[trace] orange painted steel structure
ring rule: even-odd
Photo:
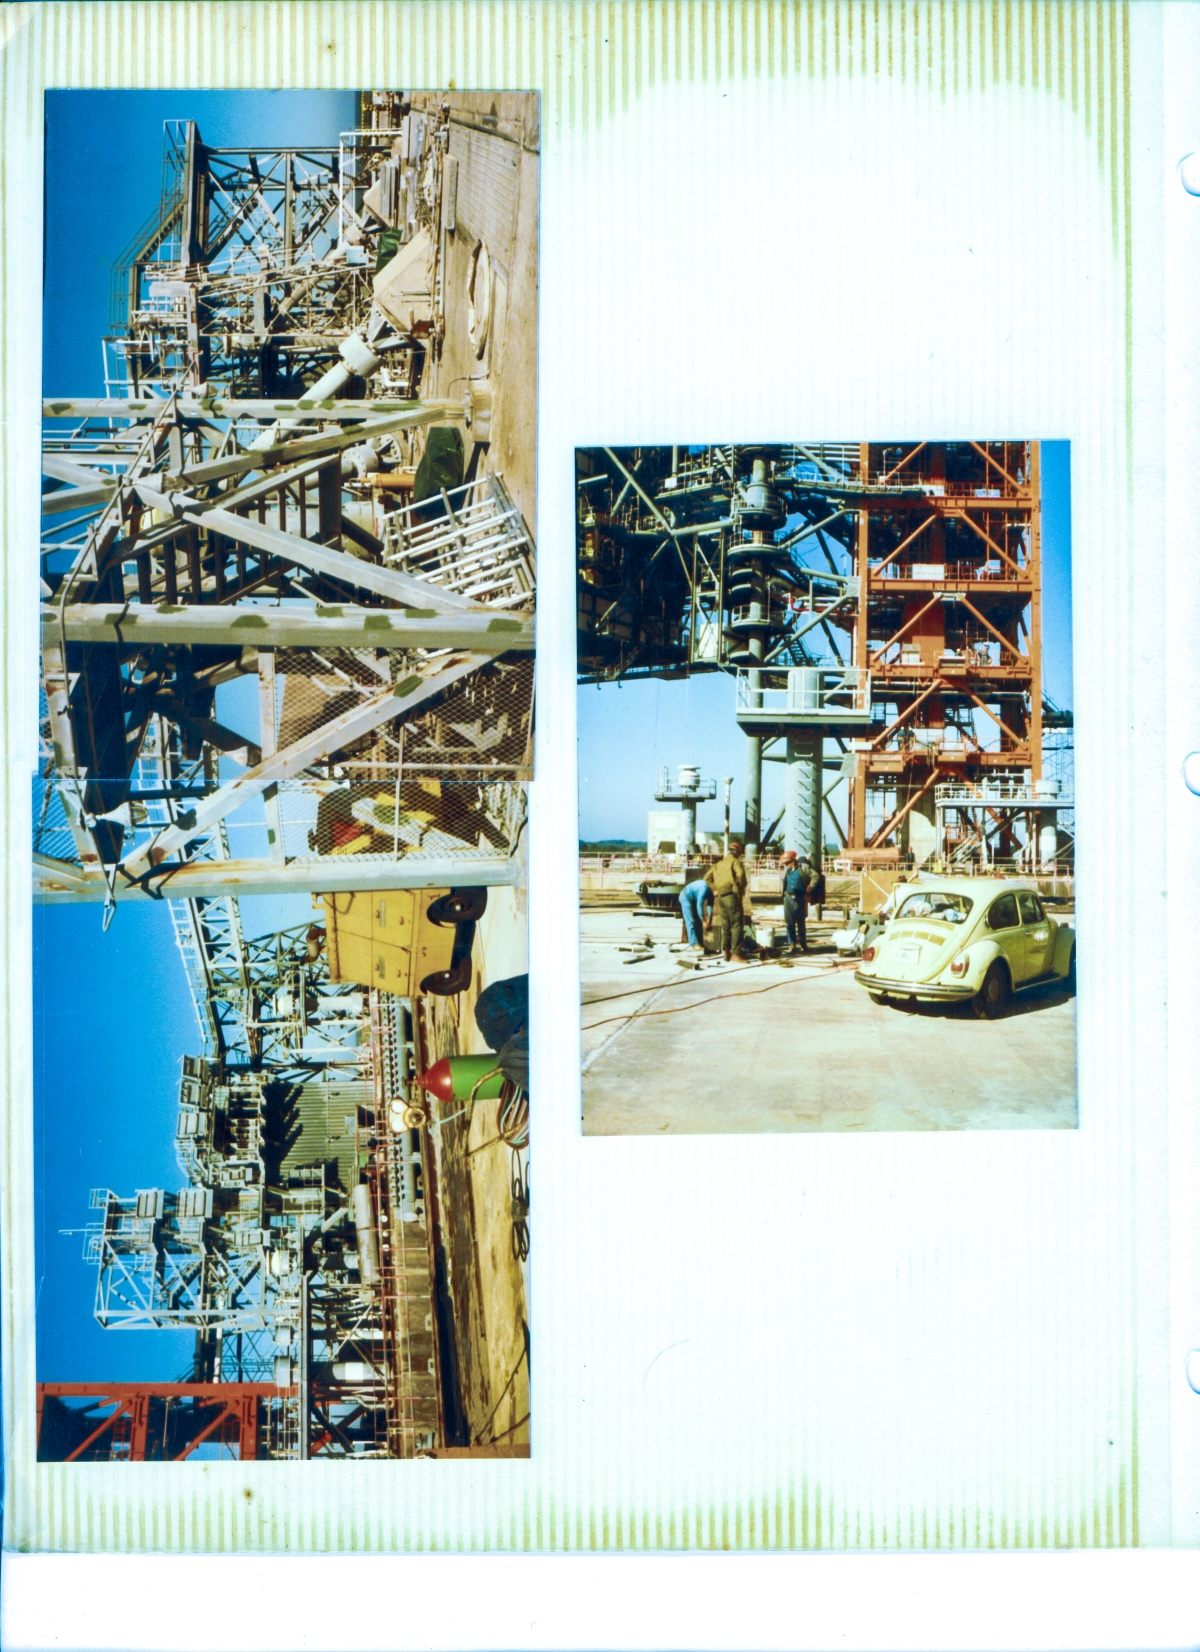
[[[861,585],[856,611],[842,622],[853,629],[853,659],[870,670],[875,718],[887,707],[885,729],[858,743],[848,814],[848,850],[881,848],[940,783],[956,781],[978,786],[990,779],[1042,778],[1040,450],[1037,442],[962,443],[978,456],[975,474],[947,474],[947,443],[917,443],[897,462],[879,444],[860,444],[854,566]],[[890,813],[872,830],[868,823],[868,793],[894,798]],[[989,750],[971,730],[981,710],[998,733]]]
[[[265,1383],[39,1383],[37,1387],[37,1424],[39,1449],[42,1445],[46,1399],[90,1398],[89,1413],[111,1406],[112,1410],[62,1456],[49,1459],[70,1462],[91,1460],[140,1462],[154,1460],[182,1461],[209,1439],[236,1446],[240,1461],[258,1458],[263,1402],[281,1398],[287,1391]],[[170,1401],[191,1402],[196,1428],[182,1441],[183,1449],[168,1457]]]

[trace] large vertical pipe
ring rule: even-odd
[[[685,800],[682,804],[681,840],[677,847],[679,853],[685,857],[690,857],[695,848],[696,838],[696,821],[697,805],[694,800]]]
[[[1057,817],[1049,812],[1034,817],[1041,822],[1038,834],[1038,858],[1042,870],[1050,871],[1055,869],[1057,856]]]
[[[762,766],[762,737],[747,735],[747,759],[745,797],[745,817],[744,836],[747,856],[751,856],[759,842],[761,833],[761,788]],[[752,685],[760,675],[752,672],[750,680]],[[761,703],[761,695],[756,701],[752,699],[752,703]]]
[[[809,855],[818,867],[821,859],[822,757],[823,738],[818,731],[804,731],[789,734],[786,742],[785,847],[801,855]]]

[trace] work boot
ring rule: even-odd
[[[732,952],[728,949],[723,950],[723,958],[725,962],[730,962],[732,958]]]

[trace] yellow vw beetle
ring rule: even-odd
[[[1049,916],[1036,892],[1016,881],[945,877],[897,890],[897,908],[882,934],[864,950],[855,978],[877,1003],[918,1001],[939,1002],[973,1000],[978,1015],[994,1020],[1007,1012],[1014,993],[1061,980],[1073,991],[1075,980],[1075,931],[1070,925]]]

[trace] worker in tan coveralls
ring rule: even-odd
[[[743,862],[744,846],[739,840],[731,840],[728,853],[712,869],[712,883],[722,930],[723,955],[727,962],[735,955],[744,960],[744,914],[743,905],[747,887],[747,875]]]

